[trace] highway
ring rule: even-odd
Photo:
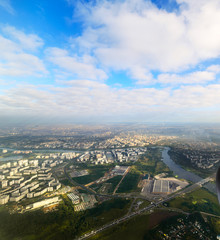
[[[166,198],[150,205],[140,210],[130,213],[126,215],[107,224],[106,224],[99,228],[91,231],[91,232],[85,234],[78,238],[75,239],[78,240],[82,240],[87,239],[97,234],[98,233],[103,231],[111,227],[119,224],[130,219],[131,218],[137,216],[158,206],[163,203],[175,198],[181,195],[195,190],[199,188],[204,184],[210,181],[211,177],[206,178],[202,180],[177,192]],[[76,182],[71,178],[67,172],[67,164],[64,168],[64,172],[66,176],[72,184],[79,186],[83,189],[87,191],[88,193],[93,194],[97,196],[107,197],[114,198],[122,197],[127,198],[137,198],[137,196],[121,195],[115,195],[99,194],[94,191],[94,190]]]
[[[209,177],[207,178],[202,180],[188,187],[187,187],[180,191],[164,199],[150,205],[142,209],[131,213],[113,221],[97,229],[93,230],[90,232],[85,234],[78,238],[75,239],[78,240],[82,240],[87,239],[97,234],[98,233],[103,231],[111,227],[119,224],[130,219],[131,218],[137,216],[158,206],[163,203],[175,198],[183,194],[193,191],[198,188],[199,188],[204,184],[208,182],[211,178]]]

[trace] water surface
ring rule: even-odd
[[[165,147],[162,152],[162,161],[168,166],[171,171],[173,171],[174,175],[176,175],[179,177],[177,178],[184,179],[190,181],[194,183],[198,182],[202,180],[202,178],[194,173],[186,170],[184,169],[173,161],[170,157],[168,153],[168,152],[170,149],[169,147]],[[210,182],[204,185],[203,186],[211,192],[215,193],[216,195],[216,186],[214,183],[210,183]]]

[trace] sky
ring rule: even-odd
[[[0,123],[56,122],[184,122],[220,122],[220,0],[214,0],[110,0],[18,0],[0,0]]]

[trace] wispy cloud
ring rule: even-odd
[[[4,8],[5,10],[11,14],[14,14],[15,12],[15,11],[12,6],[10,0],[0,0],[0,6]]]
[[[43,46],[44,44],[43,40],[38,36],[35,34],[27,34],[22,31],[18,30],[14,27],[10,26],[4,26],[2,29],[2,30],[6,36],[7,35],[12,39],[17,42],[22,49],[31,50],[29,51],[34,51],[38,49],[38,48]]]
[[[96,63],[94,58],[88,55],[84,55],[80,57],[76,54],[74,54],[70,55],[68,51],[63,49],[57,48],[48,48],[46,51],[46,55],[47,59],[51,62],[62,71],[63,71],[68,75],[72,77],[85,79],[98,80],[103,80],[107,78],[106,74],[103,70],[96,67]]]
[[[165,84],[172,84],[176,85],[181,84],[201,84],[206,83],[212,81],[216,79],[216,74],[210,71],[197,71],[192,73],[183,75],[171,74],[160,74],[158,77],[158,82]]]
[[[0,50],[1,54],[0,63],[0,76],[28,76],[32,75],[37,76],[42,76],[42,74],[45,74],[49,71],[47,71],[43,62],[39,57],[29,52],[36,49],[44,43],[38,36],[34,35],[25,34],[24,32],[16,30],[14,27],[7,26],[2,29],[2,34],[0,34]],[[5,36],[5,33],[9,34],[11,36]]]

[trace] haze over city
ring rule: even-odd
[[[220,122],[220,86],[219,77],[220,67],[219,63],[220,49],[220,2],[216,0],[207,1],[203,0],[158,0],[146,1],[142,0],[122,1],[88,1],[62,0],[52,1],[24,0],[20,1],[0,0],[0,123],[5,124],[66,122],[165,122]]]

